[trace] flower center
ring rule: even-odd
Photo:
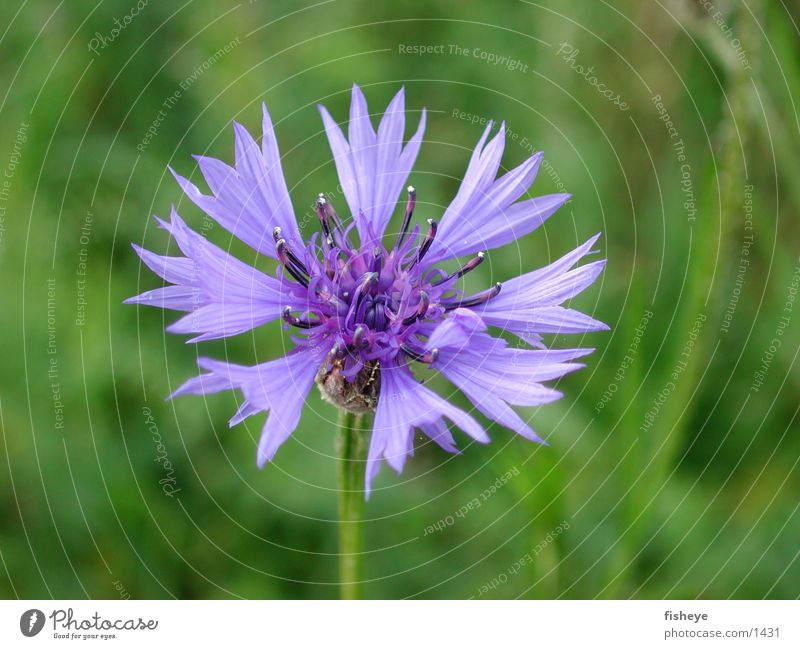
[[[366,300],[366,310],[364,316],[364,324],[370,329],[376,331],[384,331],[388,323],[386,312],[387,296],[383,295],[377,296],[369,296]]]
[[[276,227],[273,231],[278,259],[287,275],[292,306],[285,307],[283,317],[286,323],[304,331],[309,341],[297,340],[298,344],[328,344],[331,350],[316,380],[325,398],[340,407],[356,413],[374,409],[380,387],[374,376],[379,363],[393,361],[401,354],[408,359],[430,364],[435,361],[438,351],[425,349],[425,342],[437,324],[453,309],[480,305],[498,294],[500,283],[476,295],[466,296],[456,286],[460,278],[478,266],[486,256],[480,253],[454,273],[447,273],[434,267],[426,257],[436,237],[438,224],[431,219],[424,234],[410,223],[416,200],[416,191],[410,186],[402,228],[393,248],[389,251],[379,242],[363,242],[359,248],[349,242],[353,225],[345,227],[328,200],[321,194],[316,204],[322,236],[315,235],[304,249],[293,250]]]

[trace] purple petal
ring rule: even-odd
[[[236,170],[222,161],[212,157],[196,155],[194,158],[197,163],[206,182],[214,195],[219,196],[227,192],[234,192],[238,190],[239,184],[239,179]]]
[[[324,106],[320,105],[318,107],[332,152],[337,172],[350,211],[354,218],[360,213],[361,198],[359,191],[359,186],[351,155],[350,146],[341,130]]]
[[[519,309],[508,313],[496,312],[481,312],[482,319],[488,324],[522,337],[533,333],[548,334],[577,334],[595,331],[604,331],[610,329],[606,324],[578,311],[560,306],[551,306],[526,309]]]
[[[525,438],[538,443],[546,443],[533,430],[503,399],[476,386],[466,380],[458,381],[457,379],[452,382],[463,392],[483,415],[501,425],[514,431]],[[553,391],[554,395],[558,398],[560,394]]]
[[[531,350],[508,347],[506,341],[485,334],[464,316],[449,319],[439,326],[426,345],[427,349],[438,348],[438,358],[432,366],[463,392],[484,415],[534,441],[542,441],[527,424],[508,405],[540,406],[560,398],[562,393],[542,385],[543,381],[556,379],[583,366],[570,361],[590,353],[591,349],[545,350]],[[439,340],[435,343],[430,342],[435,336]],[[461,328],[461,335],[455,332]]]
[[[490,120],[474,149],[457,194],[451,202],[441,220],[440,226],[447,227],[456,219],[456,215],[462,212],[472,202],[475,195],[484,195],[495,179],[499,169],[504,149],[505,129],[505,122],[502,123],[497,133],[492,139],[488,145],[484,146],[494,124]]]
[[[226,390],[240,389],[245,399],[238,412],[231,421],[231,425],[238,423],[245,417],[261,412],[269,412],[259,443],[257,457],[259,467],[272,460],[277,450],[295,429],[300,419],[302,408],[313,385],[314,378],[330,347],[320,345],[297,348],[287,356],[255,366],[248,367],[202,358],[197,363],[210,373],[191,379],[173,393],[172,397],[188,393],[205,394]]]
[[[370,120],[366,99],[358,86],[354,85],[352,93],[350,116],[347,139],[326,109],[319,106],[325,129],[334,158],[338,175],[351,213],[356,222],[362,242],[366,243],[382,236],[395,209],[398,198],[407,179],[417,155],[425,128],[425,112],[423,111],[417,131],[403,148],[403,138],[405,125],[404,106],[404,90],[399,91],[389,104],[376,133]]]
[[[486,177],[481,178],[482,185],[476,185],[468,188],[468,200],[460,200],[461,191],[445,212],[440,224],[439,231],[430,252],[433,259],[440,260],[505,244],[514,240],[513,232],[523,234],[533,230],[565,200],[561,194],[555,201],[555,207],[543,199],[541,209],[531,214],[523,208],[511,213],[512,206],[528,189],[536,177],[542,158],[542,153],[537,153],[486,187]]]
[[[455,441],[446,423],[441,419],[437,421],[429,424],[420,424],[420,428],[424,433],[428,437],[443,449],[448,452],[456,454],[460,452],[455,445]]]
[[[146,291],[140,295],[129,298],[122,302],[126,304],[137,304],[158,307],[164,309],[183,311],[191,311],[197,308],[200,303],[200,293],[198,289],[190,286],[183,286],[175,285]]]
[[[379,125],[377,137],[378,143],[376,165],[378,173],[376,175],[373,199],[376,206],[380,206],[382,214],[386,210],[382,208],[392,202],[396,202],[397,195],[392,196],[392,189],[394,178],[386,170],[393,169],[402,152],[402,147],[405,128],[404,89],[401,88],[390,103]]]
[[[169,333],[180,334],[201,333],[186,342],[193,343],[238,335],[251,330],[275,319],[281,310],[279,305],[265,305],[254,300],[249,303],[241,304],[226,302],[211,304],[200,308],[190,313],[166,328]]]
[[[190,229],[173,208],[170,223],[158,219],[159,225],[171,234],[186,257],[163,257],[136,247],[145,264],[162,277],[176,285],[148,291],[128,300],[127,303],[136,303],[191,312],[168,328],[169,332],[201,334],[192,342],[236,335],[278,318],[285,306],[300,307],[303,300],[291,295],[280,280],[266,275],[231,256]]]
[[[265,160],[261,150],[251,135],[241,124],[234,122],[236,168],[240,181],[240,190],[247,201],[248,207],[252,202],[254,211],[261,216],[260,223],[271,234],[275,226],[281,228],[286,239],[291,242],[301,241],[280,164],[280,158]],[[271,123],[269,127],[271,133]]]
[[[170,169],[187,197],[223,227],[256,250],[271,257],[276,257],[272,235],[274,227],[281,227],[285,239],[295,244],[302,243],[283,174],[276,139],[268,112],[264,107],[263,122],[263,139],[261,149],[248,131],[240,124],[234,122],[236,169],[216,159],[204,156],[196,156],[196,160],[213,195],[206,196],[189,180]]]
[[[440,397],[417,381],[406,367],[385,363],[381,370],[381,388],[367,460],[366,491],[368,496],[382,457],[399,473],[402,469],[409,450],[414,428],[426,425],[428,430],[434,430],[429,427],[446,417],[477,441],[488,442],[488,437],[480,425],[468,414]]]
[[[181,257],[177,257],[161,256],[151,252],[133,243],[132,246],[147,267],[168,282],[175,284],[187,283],[191,281],[194,270],[194,266],[191,260]]]
[[[352,91],[352,95],[348,128],[348,135],[353,163],[359,188],[360,203],[354,216],[361,214],[370,220],[374,215],[374,192],[376,163],[376,135],[371,123],[365,97],[359,87],[354,84]]]
[[[302,243],[302,238],[300,234],[283,172],[279,150],[273,126],[266,104],[262,102],[262,153],[267,172],[266,176],[275,208],[274,219],[277,225],[282,228],[284,237],[289,241],[298,244]]]
[[[486,323],[522,336],[526,336],[550,333],[580,333],[607,329],[606,325],[577,311],[559,306],[563,302],[575,296],[593,283],[604,267],[605,261],[598,261],[570,270],[582,257],[588,254],[600,235],[596,235],[573,251],[547,266],[503,283],[502,289],[498,295],[474,309]]]
[[[170,170],[183,191],[192,202],[232,234],[262,254],[276,257],[271,231],[262,222],[261,215],[255,212],[252,202],[246,205],[242,202],[248,195],[232,191],[218,197],[204,195],[193,183],[170,168]]]
[[[480,317],[475,312],[465,308],[454,309],[449,317],[435,328],[425,345],[426,350],[453,348],[461,348],[467,345],[474,333],[486,330],[486,325]]]
[[[449,206],[448,211],[452,210],[453,214],[460,212],[471,200],[474,195],[484,195],[495,179],[499,169],[504,149],[505,135],[505,122],[501,123],[498,132],[484,149],[483,146],[493,126],[493,122],[489,122],[472,155],[467,169],[456,196]],[[443,218],[443,222],[447,219]]]
[[[461,221],[469,228],[459,228],[458,232],[447,236],[446,254],[439,255],[441,259],[472,254],[500,247],[512,243],[536,229],[570,199],[571,194],[553,194],[538,197],[517,203],[488,216],[479,212],[467,212]]]

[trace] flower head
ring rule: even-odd
[[[240,389],[245,398],[230,425],[258,413],[269,412],[258,447],[258,465],[263,466],[296,428],[307,396],[316,382],[326,400],[353,413],[375,412],[367,464],[367,491],[383,458],[399,473],[413,448],[414,431],[418,429],[446,451],[457,452],[447,419],[480,443],[489,440],[480,422],[415,379],[412,367],[421,363],[442,374],[467,396],[481,414],[531,440],[542,441],[511,406],[535,406],[558,399],[562,394],[542,384],[583,366],[574,361],[592,349],[546,349],[540,334],[584,332],[608,328],[591,317],[560,305],[589,286],[602,271],[604,260],[576,267],[600,235],[547,266],[469,295],[462,288],[462,277],[484,262],[488,252],[533,231],[570,198],[566,193],[519,200],[532,184],[542,160],[541,152],[497,178],[504,146],[505,125],[487,143],[493,124],[487,126],[472,155],[457,195],[440,217],[412,227],[417,191],[407,186],[401,226],[395,234],[386,232],[419,150],[425,126],[424,109],[414,135],[404,144],[405,118],[403,89],[393,98],[375,131],[362,92],[354,85],[347,138],[323,106],[320,110],[351,219],[341,217],[324,193],[315,201],[319,230],[304,241],[296,221],[281,168],[276,139],[267,109],[263,109],[263,138],[261,147],[240,124],[235,124],[235,168],[208,156],[196,159],[212,194],[206,195],[187,179],[174,174],[186,195],[209,216],[255,250],[279,262],[275,278],[237,260],[189,228],[173,209],[169,222],[157,220],[173,237],[184,256],[165,257],[134,246],[145,264],[170,284],[127,300],[188,313],[168,328],[173,333],[194,334],[191,342],[234,336],[278,319],[295,332],[293,350],[285,357],[250,367],[203,358],[198,361],[205,373],[186,382],[173,395]],[[490,330],[515,334],[522,342],[514,348]],[[444,272],[439,263],[456,258],[464,259],[456,272]]]

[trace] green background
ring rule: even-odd
[[[163,399],[194,373],[197,353],[248,363],[280,355],[287,341],[278,325],[198,348],[162,331],[174,313],[122,305],[122,299],[160,284],[131,251],[132,241],[162,252],[171,248],[150,217],[176,204],[189,223],[225,248],[233,242],[183,197],[166,169],[168,164],[202,184],[190,155],[211,154],[232,162],[234,118],[258,134],[262,100],[273,116],[295,209],[302,216],[320,190],[335,193],[337,181],[315,104],[323,101],[338,120],[346,119],[352,82],[362,85],[375,115],[404,84],[408,111],[430,110],[426,135],[411,182],[418,188],[420,219],[438,216],[453,195],[482,127],[458,113],[507,121],[506,169],[524,160],[529,141],[548,161],[532,190],[537,195],[567,189],[574,198],[539,231],[491,257],[470,279],[477,288],[544,264],[598,232],[607,271],[572,304],[611,325],[611,331],[549,340],[556,346],[593,345],[587,368],[558,383],[566,397],[551,406],[521,412],[550,443],[540,447],[493,426],[491,445],[476,445],[457,433],[463,453],[453,458],[424,445],[399,478],[384,466],[367,509],[367,597],[686,598],[794,598],[800,594],[798,487],[798,308],[790,299],[798,265],[800,44],[797,12],[779,2],[421,2],[153,2],[129,19],[134,0],[110,2],[4,2],[0,10],[0,268],[2,275],[0,394],[0,594],[6,597],[117,598],[321,598],[337,596],[334,411],[313,394],[296,433],[263,472],[255,468],[255,446],[262,418],[228,429],[239,395]],[[464,516],[455,515],[510,470],[512,478]],[[164,494],[164,452],[172,465],[176,494]],[[442,45],[440,53],[409,55],[410,45]],[[605,99],[595,82],[618,93],[628,110]],[[677,134],[673,138],[652,97],[659,95]],[[510,68],[481,58],[481,52],[520,61]],[[232,250],[247,261],[271,267],[234,242]]]

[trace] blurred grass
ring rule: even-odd
[[[225,6],[209,2],[164,6],[151,2],[105,49],[87,50],[96,31],[107,36],[133,2],[4,4],[0,11],[0,69],[6,82],[0,106],[0,166],[7,167],[21,124],[28,135],[10,181],[0,241],[4,354],[0,383],[3,465],[0,475],[0,595],[8,597],[116,597],[115,579],[134,597],[330,597],[336,595],[335,483],[331,410],[313,394],[298,431],[264,472],[255,469],[254,448],[261,421],[227,429],[236,395],[163,402],[163,397],[194,372],[197,349],[162,331],[173,315],[121,305],[123,298],[157,285],[129,248],[132,240],[165,251],[168,241],[148,217],[174,204],[200,230],[203,216],[181,196],[165,165],[198,179],[190,154],[205,153],[231,160],[233,118],[258,131],[261,101],[266,101],[274,119],[295,208],[302,215],[318,192],[338,184],[315,106],[320,100],[344,120],[352,82],[361,84],[375,112],[405,83],[409,110],[430,110],[426,139],[412,180],[419,192],[421,219],[437,215],[452,196],[481,127],[453,117],[454,110],[501,120],[544,152],[555,175],[541,171],[534,193],[559,192],[558,179],[575,198],[542,229],[484,264],[472,279],[480,286],[554,259],[598,231],[609,265],[600,282],[574,303],[611,325],[611,333],[553,339],[553,344],[596,346],[586,370],[562,380],[563,401],[525,414],[551,444],[540,448],[493,427],[491,446],[469,445],[454,459],[422,446],[399,479],[384,467],[368,509],[367,595],[374,597],[797,597],[798,475],[796,313],[759,392],[751,391],[753,376],[776,331],[800,252],[797,241],[800,62],[796,14],[779,3],[716,3],[752,61],[748,71],[731,54],[730,41],[698,3],[676,0],[666,3],[495,3],[470,7],[448,3],[254,2]],[[276,326],[202,348],[202,353],[247,363],[276,356],[287,343]],[[744,182],[754,185],[754,240],[742,293],[728,333],[719,330],[733,290],[743,238]],[[402,56],[398,44],[457,44],[521,60],[530,70],[509,72],[469,55]],[[686,146],[698,211],[694,222],[687,221],[679,160],[651,99],[660,94]],[[649,431],[639,429],[657,394],[669,380],[698,312],[707,317],[687,366]],[[556,52],[563,41],[632,107],[626,113],[612,106]],[[143,152],[137,150],[164,101],[217,50],[236,44],[183,92]],[[425,535],[425,528],[448,518],[512,468],[520,471],[484,505],[440,531]],[[177,498],[165,497],[159,482],[165,476],[142,407],[150,408],[176,476]],[[654,314],[624,379],[614,379],[646,309]],[[76,327],[79,253],[87,248],[86,321]],[[206,224],[207,236],[256,264],[253,254]],[[54,428],[53,382],[63,399],[64,429]],[[510,140],[503,163],[510,168],[529,152]],[[48,332],[48,279],[55,279],[54,330]],[[598,413],[596,406],[612,382],[618,391]],[[80,239],[87,213],[93,218],[87,247]],[[57,359],[58,378],[47,376],[52,357]],[[49,333],[54,334],[57,354],[48,354]],[[570,528],[552,538],[563,520]]]

